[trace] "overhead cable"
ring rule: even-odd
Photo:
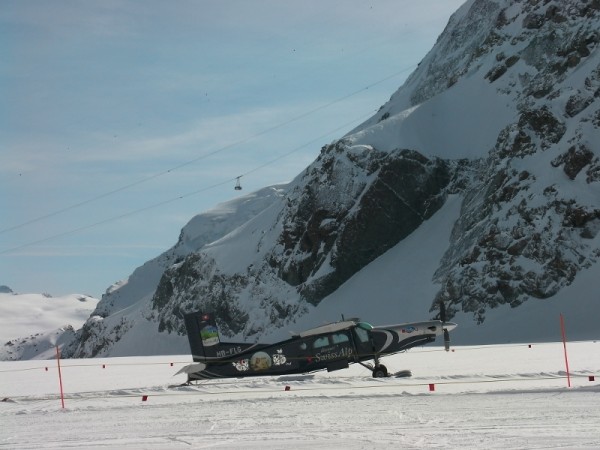
[[[59,238],[67,236],[108,223],[163,206],[188,197],[193,196],[217,187],[229,184],[244,176],[257,171],[286,157],[293,153],[345,128],[351,124],[364,119],[373,114],[373,110],[357,118],[323,134],[302,145],[297,147],[292,150],[246,172],[243,174],[202,188],[191,192],[140,208],[90,224],[86,225],[44,238],[29,242],[21,245],[6,249],[0,251],[0,255],[9,253]]]
[[[195,158],[181,163],[163,171],[157,173],[90,198],[73,204],[49,213],[9,227],[0,230],[0,234],[6,233],[23,227],[58,215],[104,198],[117,193],[160,177],[204,159],[245,143],[283,127],[343,101],[410,70],[416,66],[413,64],[381,79],[363,88],[333,100],[278,124],[230,144],[218,148],[213,151],[206,153]]]

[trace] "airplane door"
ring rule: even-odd
[[[363,322],[359,322],[353,330],[353,335],[354,341],[356,348],[357,354],[360,358],[374,353],[373,345],[369,331],[373,328],[370,324]]]

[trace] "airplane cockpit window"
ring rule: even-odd
[[[374,327],[370,324],[365,322],[359,322],[358,324],[357,322],[357,327],[361,328],[365,330],[372,330],[373,328]]]
[[[368,331],[363,328],[359,326],[358,326],[354,328],[356,334],[358,338],[361,343],[367,343],[369,340]]]
[[[349,341],[349,338],[347,334],[343,333],[337,333],[339,334],[334,334],[331,336],[333,344],[338,344]]]
[[[299,347],[300,347],[301,351],[302,349],[303,351],[307,349],[307,346],[305,342],[302,342]]]
[[[324,347],[329,345],[329,341],[327,336],[325,336],[323,337],[317,338],[313,343],[313,348],[319,348]]]

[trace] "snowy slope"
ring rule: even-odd
[[[176,245],[164,253],[146,263],[137,269],[126,279],[108,288],[99,305],[96,314],[104,317],[128,307],[137,302],[146,301],[153,296],[159,281],[166,268],[181,261],[185,256],[202,248],[207,244],[219,239],[243,224],[282,196],[286,188],[285,184],[266,187],[252,193],[218,205],[211,209],[192,218],[181,231]]]
[[[5,342],[10,339],[39,332],[51,331],[62,326],[69,325],[80,327],[90,315],[99,301],[91,296],[75,294],[61,297],[52,297],[41,294],[8,294],[0,293],[0,317],[2,317],[2,326],[0,330],[0,342]]]
[[[90,296],[74,294],[62,297],[52,297],[40,294],[24,294],[0,293],[0,315],[1,319],[0,334],[0,360],[15,359],[28,359],[34,357],[52,357],[53,344],[59,343],[64,344],[75,335],[74,329],[80,328],[97,306],[98,300]],[[46,352],[52,348],[51,353]]]

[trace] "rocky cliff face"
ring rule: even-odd
[[[342,140],[322,150],[320,157],[289,195],[297,198],[281,216],[284,223],[283,231],[277,239],[277,246],[270,256],[270,264],[277,272],[278,276],[292,286],[297,286],[304,300],[317,305],[321,299],[332,292],[351,276],[411,233],[425,220],[435,213],[443,203],[451,175],[449,164],[438,158],[430,159],[413,150],[398,150],[390,152],[380,152],[373,148],[350,147]]]
[[[494,27],[487,40],[493,46],[480,50],[488,53],[497,61],[483,76],[500,94],[516,104],[516,119],[502,130],[485,163],[485,169],[465,194],[462,214],[453,231],[452,246],[441,263],[435,279],[443,286],[438,296],[459,310],[472,312],[478,322],[483,322],[487,309],[505,303],[515,307],[530,298],[549,298],[573,281],[581,269],[589,267],[598,261],[600,250],[593,242],[600,228],[600,205],[598,127],[600,87],[600,70],[598,54],[600,1],[536,2],[509,2],[498,12]]]
[[[413,232],[440,209],[450,193],[463,197],[462,211],[453,228],[450,243],[431,282],[441,286],[435,298],[422,299],[427,308],[442,299],[451,313],[467,312],[480,324],[490,309],[506,303],[514,308],[531,298],[549,298],[574,281],[581,270],[598,263],[600,252],[597,236],[600,229],[600,0],[469,0],[451,19],[435,46],[411,76],[375,116],[343,138],[323,148],[318,159],[289,185],[278,189],[267,200],[247,199],[244,208],[238,203],[236,219],[186,240],[184,232],[178,245],[154,267],[152,282],[136,293],[124,295],[125,286],[114,289],[99,304],[96,316],[88,321],[68,351],[74,356],[113,354],[122,339],[131,344],[141,324],[161,336],[185,336],[181,314],[199,308],[217,311],[223,335],[257,338],[310,312],[348,279]]]

